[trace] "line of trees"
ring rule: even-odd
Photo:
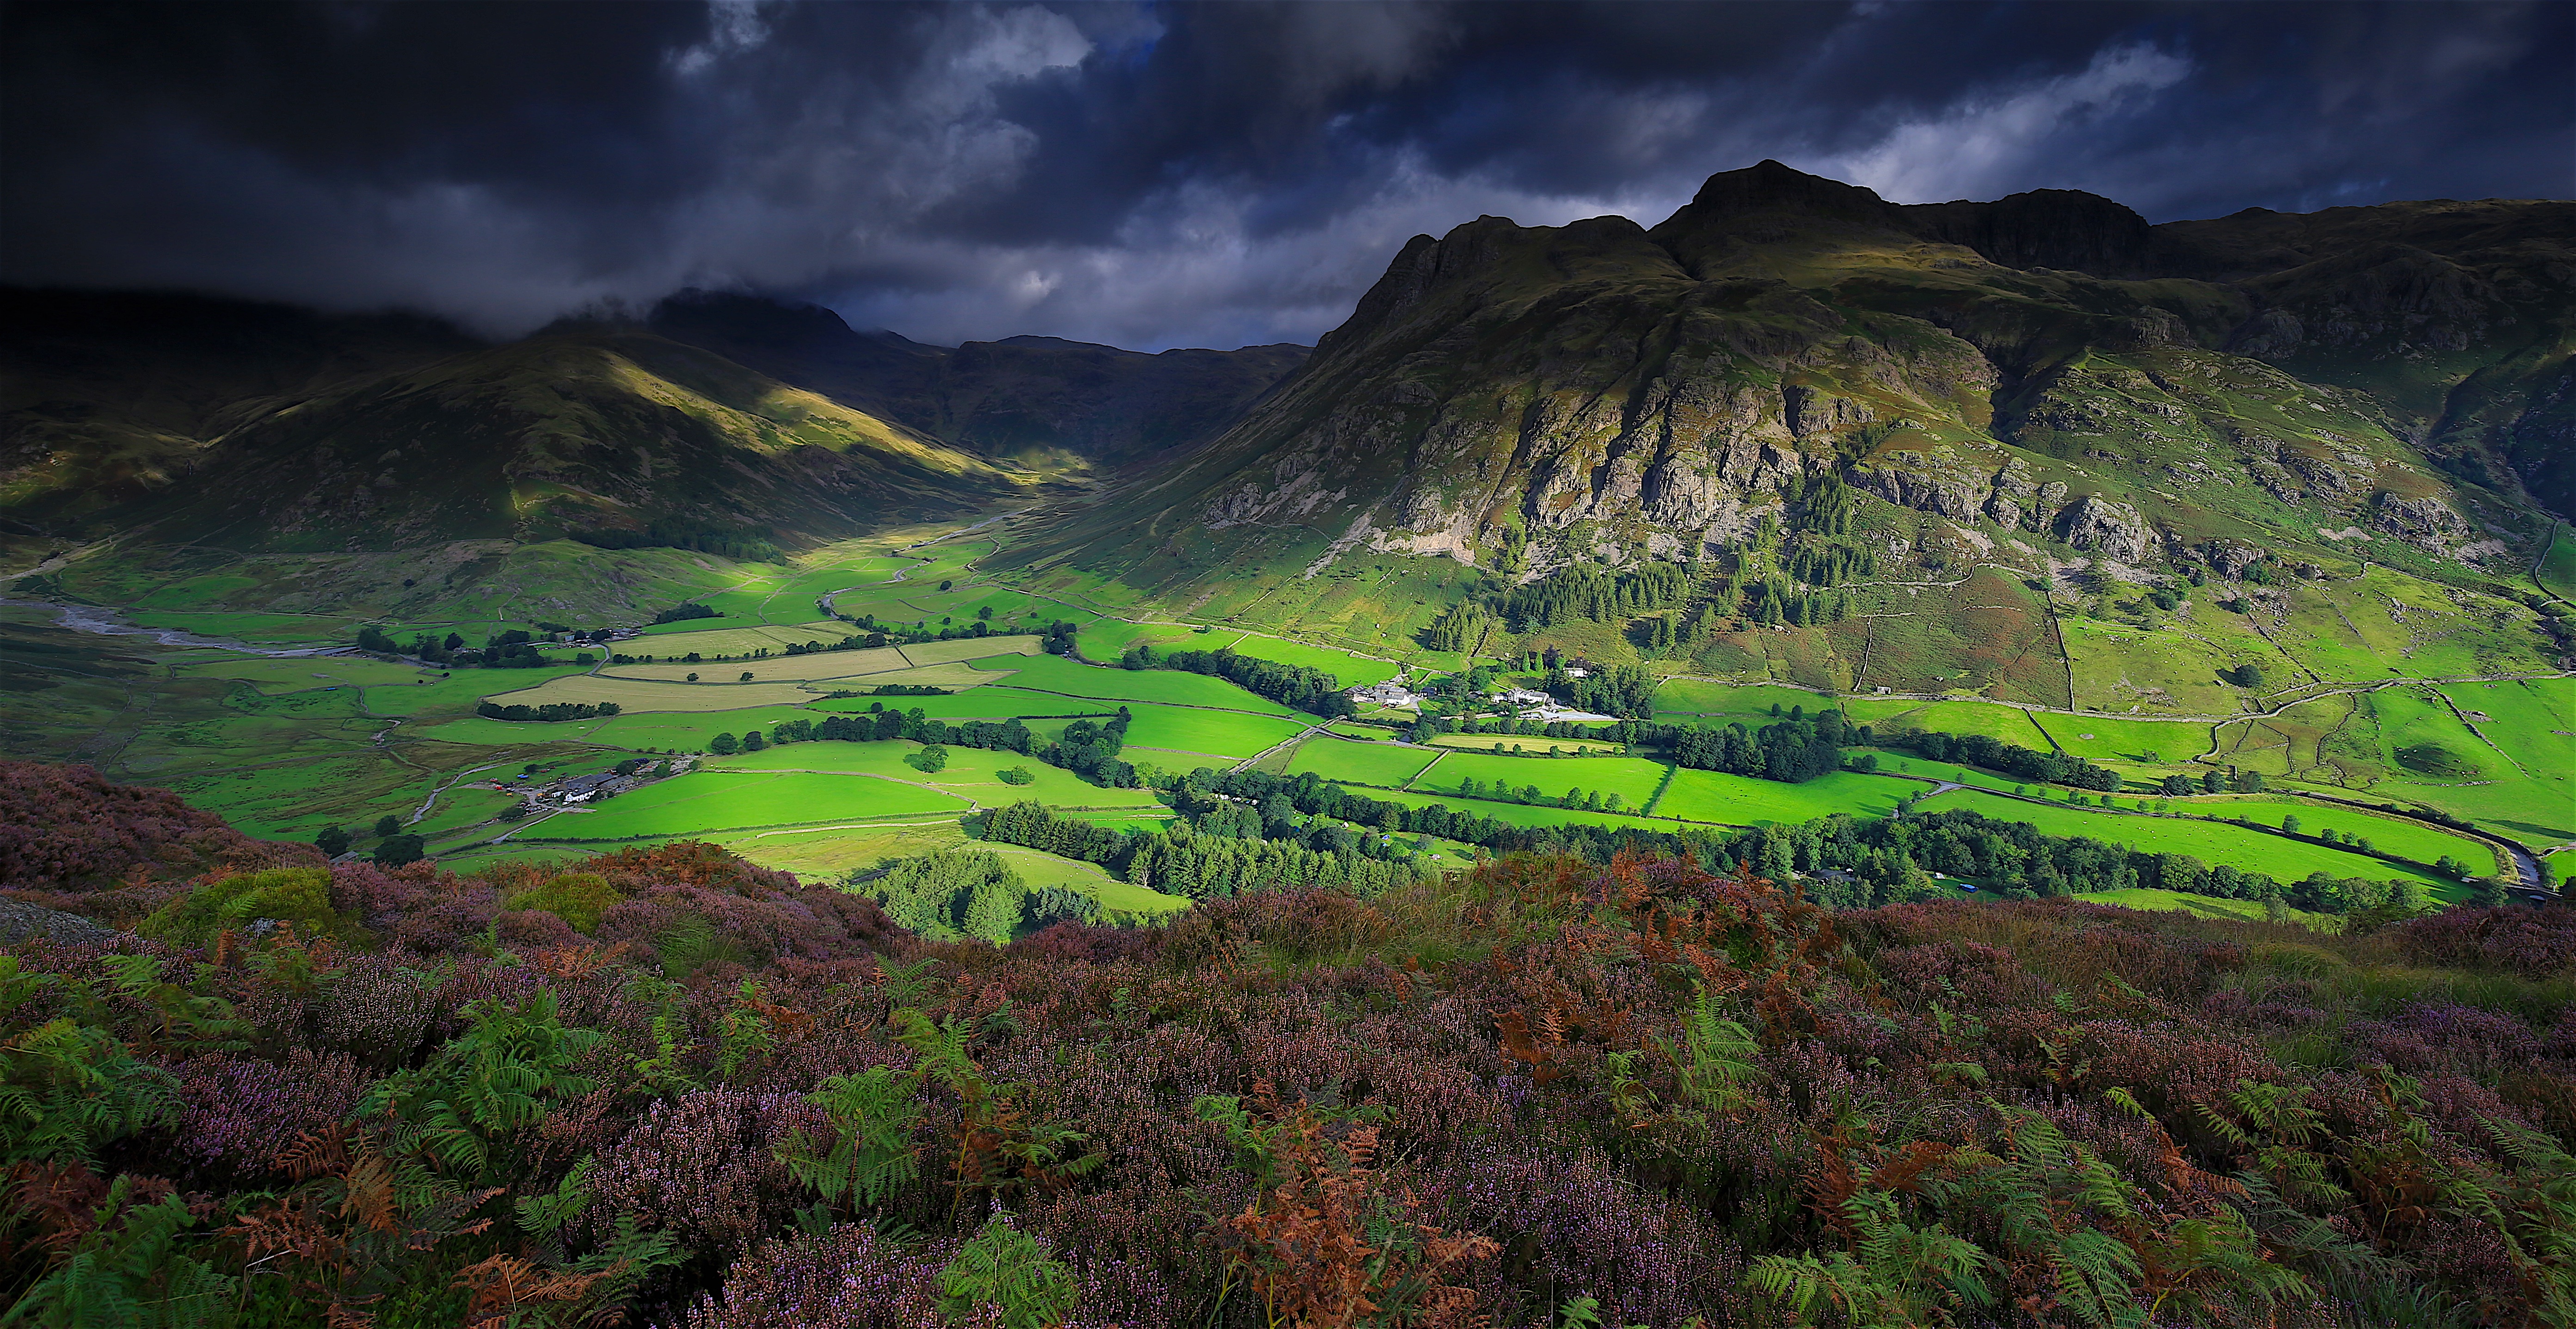
[[[1103,865],[1135,884],[1200,901],[1283,887],[1316,887],[1345,890],[1366,899],[1430,873],[1411,854],[1376,856],[1363,852],[1356,837],[1338,825],[1314,830],[1338,833],[1347,843],[1335,848],[1313,848],[1299,836],[1268,837],[1218,832],[1205,834],[1192,822],[1122,834],[1052,814],[1036,802],[1024,801],[996,811],[986,820],[985,839],[1025,845]]]
[[[699,602],[684,602],[674,608],[657,613],[652,621],[656,625],[721,617],[720,613],[709,606]]]
[[[1355,714],[1356,706],[1342,690],[1337,675],[1308,666],[1294,665],[1238,654],[1230,649],[1159,652],[1148,644],[1130,647],[1121,657],[1120,666],[1133,670],[1158,668],[1185,671],[1221,678],[1255,694],[1328,719]]]
[[[1913,731],[1892,736],[1888,741],[1934,761],[1974,765],[2034,782],[2062,784],[2084,789],[2107,791],[2121,789],[2123,781],[2116,773],[2068,753],[2036,751],[1983,734],[1960,735],[1933,731]]]
[[[562,722],[620,715],[621,709],[617,703],[546,703],[533,707],[524,704],[500,705],[487,701],[478,703],[477,714],[486,718],[514,722]]]
[[[1963,809],[1865,822],[1840,814],[1814,821],[1755,829],[1728,842],[1726,853],[1779,882],[1805,875],[1804,891],[1814,902],[1836,908],[1865,908],[1926,898],[1937,892],[1932,873],[1971,879],[2004,898],[2039,897],[2139,888],[2225,899],[2266,901],[2311,911],[2345,914],[2392,906],[2414,912],[2433,902],[2421,882],[2334,877],[2320,871],[2294,883],[2179,853],[2157,853],[2080,837],[2051,836],[2032,826]]]

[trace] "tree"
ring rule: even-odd
[[[2282,830],[2289,834],[2298,834],[2301,824],[2300,819],[2294,815],[2284,817],[2282,824]]]
[[[907,758],[908,763],[924,773],[935,773],[945,769],[948,758],[948,752],[945,746],[934,744],[924,747],[918,752]]]
[[[447,635],[442,644],[444,650],[452,652],[462,648],[466,645],[466,639],[457,633],[452,632]]]
[[[418,861],[425,857],[423,837],[415,834],[390,835],[378,845],[373,855],[374,862],[381,866],[394,867]]]
[[[326,828],[317,835],[314,842],[317,847],[328,856],[335,857],[348,851],[352,838],[347,830],[336,825]]]
[[[769,741],[759,730],[747,730],[741,737],[741,749],[746,752],[758,752],[769,746]]]
[[[709,750],[716,755],[732,755],[741,750],[741,742],[730,732],[717,734],[709,745]]]
[[[755,675],[750,671],[743,671],[740,675],[738,681],[745,682],[751,681]]]
[[[1024,889],[1017,880],[1006,881],[989,876],[974,885],[969,893],[962,930],[968,935],[1000,945],[1008,943],[1020,919]]]
[[[379,818],[374,824],[374,834],[380,838],[393,836],[399,833],[401,825],[399,818],[391,813]]]

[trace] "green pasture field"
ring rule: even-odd
[[[2456,885],[2435,875],[2359,854],[2331,849],[2224,823],[2100,812],[2070,807],[2046,806],[1965,790],[1935,796],[1918,805],[1927,812],[1965,808],[1999,820],[2030,823],[2046,834],[2086,837],[2147,852],[2189,854],[2211,864],[2224,863],[2242,870],[2266,873],[2286,885],[2322,870],[2333,877],[2376,880],[2411,879],[2435,891],[2456,894]]]
[[[2544,850],[2576,843],[2576,801],[2565,796],[2565,783],[2523,778],[2476,785],[2438,786],[2391,782],[2367,792],[2428,804],[2467,820],[2485,830],[2520,843],[2529,849]]]
[[[436,672],[359,657],[314,657],[289,659],[243,658],[237,656],[218,661],[178,666],[182,677],[216,678],[248,683],[269,694],[336,687],[413,686],[438,680]]]
[[[1503,744],[1507,754],[1515,744],[1530,752],[1542,754],[1557,750],[1573,753],[1623,754],[1623,745],[1614,742],[1507,735],[1477,734],[1435,735],[1430,741],[1431,746],[1491,754],[1495,743]]]
[[[694,836],[709,832],[931,814],[956,814],[967,810],[967,800],[946,793],[867,776],[799,773],[691,772],[618,797],[589,812],[567,812],[526,833],[526,838],[560,841],[597,841]]]
[[[2485,842],[2421,822],[2331,804],[2273,795],[2218,795],[2171,799],[2172,811],[2250,821],[2278,828],[2285,817],[2297,817],[2301,833],[2313,835],[2326,828],[2367,839],[2375,848],[2431,864],[2447,854],[2467,864],[2476,875],[2511,871],[2510,866],[2497,861],[2496,851]]]
[[[1006,655],[1043,656],[1039,638],[1032,635],[1011,635],[913,644],[900,647],[901,652],[915,667]]]
[[[1840,813],[1867,818],[1887,815],[1904,796],[1923,787],[1911,781],[1842,771],[1797,784],[1685,768],[1674,770],[1672,781],[1652,810],[1657,816],[1730,825],[1747,825],[1803,821]]]
[[[609,665],[599,668],[599,676],[659,682],[685,682],[692,673],[704,680],[726,680],[749,668],[757,678],[773,681],[835,679],[906,670],[918,665],[894,647],[872,649],[833,650],[802,655],[737,662]]]
[[[438,866],[449,872],[466,875],[504,863],[522,862],[537,865],[553,865],[576,861],[589,856],[598,849],[534,843],[513,840],[496,844],[478,838],[452,849],[433,850]]]
[[[2124,623],[2064,615],[2059,621],[2073,673],[2076,699],[2082,706],[2112,712],[2223,714],[2247,708],[2248,693],[2221,680],[2219,672],[2246,663],[2256,664],[2275,687],[2300,676],[2292,662],[2240,620],[2215,608],[2190,620],[2192,636],[2173,628],[2145,629]]]
[[[490,820],[521,800],[510,793],[484,789],[459,787],[441,793],[429,816],[416,823],[406,823],[406,831],[434,839]],[[506,775],[512,772],[501,770],[491,774]]]
[[[1668,715],[1722,717],[1749,721],[1757,716],[1767,722],[1769,707],[1777,703],[1785,713],[1790,706],[1804,706],[1810,716],[1825,708],[1847,707],[1853,700],[1777,684],[1731,684],[1702,679],[1667,679],[1659,685],[1655,697],[1658,719]]]
[[[1881,749],[1868,749],[1878,760],[1878,772],[1914,776],[2006,792],[2028,783],[1969,766],[1935,762],[1907,753]]]
[[[967,845],[966,837],[956,816],[939,816],[916,821],[882,823],[857,827],[770,830],[714,834],[703,837],[760,865],[792,872],[808,883],[838,885],[854,872],[872,868],[885,859],[911,857]]]
[[[1316,668],[1335,676],[1343,687],[1370,685],[1394,678],[1400,667],[1393,662],[1373,659],[1350,652],[1267,635],[1246,633],[1227,647],[1238,654],[1285,664]]]
[[[2525,775],[2542,780],[2556,780],[2576,801],[2576,679],[2549,678],[2445,685],[2441,690],[2494,746],[2500,749]]]
[[[1323,736],[1310,737],[1295,752],[1286,767],[1290,774],[1314,773],[1323,779],[1397,789],[1424,771],[1440,754],[1409,746],[1341,740]]]
[[[1873,724],[1874,729],[1884,732],[1925,731],[1958,734],[1985,734],[2016,745],[2044,751],[2051,749],[2047,734],[2020,708],[1968,701],[1943,701],[1919,704]]]
[[[1238,759],[1254,755],[1300,734],[1306,727],[1294,721],[1243,713],[1129,702],[1131,718],[1125,741],[1130,745]],[[1044,700],[1061,701],[1038,694],[1029,694]]]
[[[1037,716],[1057,717],[1084,716],[1103,717],[1111,715],[1123,703],[1025,690],[1002,683],[988,683],[963,693],[945,697],[901,696],[824,699],[809,703],[810,710],[852,714],[867,713],[872,705],[908,712],[919,707],[927,719],[1000,719]],[[1125,703],[1132,709],[1145,703]]]
[[[551,739],[589,743],[638,751],[702,752],[718,733],[742,734],[755,727],[765,732],[781,722],[813,717],[802,709],[784,705],[686,714],[628,714],[597,720],[548,723],[498,721],[474,716],[426,730],[424,737],[462,743],[509,744]]]
[[[863,743],[820,741],[773,746],[757,753],[710,759],[701,769],[713,771],[804,771],[867,776],[928,787],[969,799],[983,807],[1001,806],[1028,798],[1054,806],[1145,808],[1160,806],[1151,789],[1111,789],[1087,783],[1071,773],[1019,753],[949,746],[946,768],[929,774],[915,769],[904,760],[922,747],[905,739]],[[1014,767],[1025,769],[1034,777],[1028,785],[1002,783],[997,772]]]
[[[691,620],[643,628],[640,639],[618,644],[626,655],[652,654],[659,660],[670,660],[694,652],[711,659],[719,655],[744,656],[763,649],[777,655],[788,644],[804,645],[809,642],[835,643],[857,632],[853,625],[835,620],[813,621],[810,603],[801,623],[790,625],[701,626],[726,620]]]
[[[1131,670],[1076,664],[1050,654],[969,664],[971,668],[1013,672],[1007,681],[1012,687],[1112,701],[1142,701],[1201,706],[1296,719],[1301,713],[1246,691],[1222,679],[1170,670]]]
[[[1442,756],[1436,768],[1416,780],[1416,787],[1425,792],[1442,793],[1455,791],[1470,777],[1486,788],[1501,782],[1516,790],[1536,784],[1545,797],[1558,797],[1573,789],[1621,796],[1625,808],[1643,810],[1665,778],[1664,763],[1633,757],[1558,758],[1497,756],[1490,753],[1450,752]]]
[[[519,690],[551,681],[585,674],[589,671],[577,665],[539,669],[460,669],[414,682],[368,686],[363,693],[364,707],[372,715],[413,716],[436,710],[471,712],[478,699],[504,691]]]
[[[2259,900],[2223,899],[2148,888],[2081,893],[2070,898],[2081,902],[2113,905],[2151,912],[2182,912],[2205,918],[2234,919],[2261,922],[2268,917],[2267,905]],[[2311,927],[2339,929],[2340,923],[2331,916],[2293,909],[2288,911],[2293,921]]]
[[[2563,599],[2576,599],[2576,530],[2561,522],[2553,526],[2553,539],[2544,556],[2537,561],[2535,583]]]
[[[1077,639],[1086,658],[1115,659],[1133,645],[1143,644],[1162,649],[1212,650],[1228,647],[1246,635],[1237,629],[1212,629],[1190,624],[1166,622],[1134,623],[1113,619],[1083,622]]]
[[[755,681],[747,683],[711,680],[695,684],[644,681],[597,675],[578,675],[551,680],[535,687],[495,694],[489,698],[496,704],[537,706],[550,703],[595,704],[612,701],[629,713],[660,712],[697,713],[765,705],[798,704],[817,695],[794,682],[758,682],[755,666]],[[732,665],[715,666],[730,676],[742,671]]]
[[[1445,806],[1462,813],[1475,813],[1509,825],[1532,828],[1573,824],[1667,832],[1684,829],[1674,821],[1628,814],[1554,808],[1422,792],[1367,789],[1356,791],[1374,799],[1412,807]]]
[[[2099,762],[2127,762],[2186,771],[2185,763],[2210,751],[2211,729],[2209,722],[2140,720],[2092,714],[2082,715],[2048,714],[2027,717],[2068,754]]]

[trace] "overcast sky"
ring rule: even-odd
[[[1651,225],[1687,200],[1706,175],[1772,157],[1912,203],[2062,186],[2102,192],[2157,220],[2431,197],[2569,197],[2576,189],[2576,4],[2108,3],[1374,4],[362,3],[128,6],[90,1],[0,8],[0,281],[181,288],[350,308],[411,306],[505,335],[608,299],[640,304],[690,285],[791,293],[927,342],[1041,333],[1142,348],[1311,340],[1340,321],[1406,238],[1492,213],[1539,225],[1617,211]]]

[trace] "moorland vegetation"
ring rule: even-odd
[[[1763,869],[1664,857],[1513,856],[1376,894],[1272,884],[1147,929],[1058,922],[1003,947],[963,938],[1002,906],[992,854],[909,863],[879,887],[933,934],[907,932],[870,901],[685,844],[455,875],[426,862],[390,871],[243,837],[165,795],[14,764],[6,771],[12,892],[92,930],[20,941],[0,962],[10,1092],[0,1122],[12,1180],[6,1271],[24,1323],[582,1323],[608,1313],[677,1326],[1074,1326],[1857,1323],[2512,1325],[2563,1322],[2576,1266],[2576,911],[2466,908],[2340,935],[2039,899],[1823,910]]]

